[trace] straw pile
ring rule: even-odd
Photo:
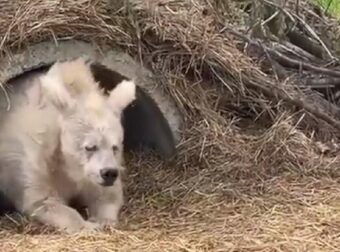
[[[126,180],[126,204],[119,229],[89,236],[65,236],[32,224],[15,216],[2,218],[0,237],[2,251],[340,251],[340,201],[339,196],[340,160],[337,156],[340,124],[338,103],[314,90],[319,89],[325,94],[336,89],[340,77],[337,56],[339,49],[334,41],[339,34],[337,21],[324,15],[320,9],[304,1],[300,1],[162,0],[105,1],[101,0],[55,1],[51,0],[5,1],[0,2],[0,23],[1,49],[3,53],[24,49],[26,45],[44,40],[72,37],[120,46],[152,71],[173,98],[185,118],[182,140],[178,147],[179,153],[175,160],[166,163],[150,156],[130,154],[129,171]]]

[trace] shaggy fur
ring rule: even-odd
[[[124,134],[120,119],[122,111],[134,100],[136,87],[133,81],[123,81],[105,98],[98,89],[98,85],[93,78],[90,68],[81,58],[73,61],[54,64],[45,74],[23,87],[26,97],[18,96],[12,98],[12,109],[1,119],[0,132],[0,189],[14,204],[19,211],[40,222],[68,232],[76,232],[84,229],[91,230],[100,228],[106,224],[115,225],[123,202],[122,184],[120,176],[123,169],[123,159],[122,155]],[[68,202],[75,197],[81,200],[89,209],[89,220],[84,220],[77,211],[68,206]]]

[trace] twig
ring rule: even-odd
[[[278,82],[280,78],[279,75],[278,70],[276,65],[278,64],[273,60],[271,56],[268,52],[266,48],[261,44],[260,43],[261,48],[264,52],[266,56],[266,57],[269,61],[272,66],[272,68],[276,79]],[[281,77],[281,74],[280,75]]]
[[[283,12],[292,22],[295,22],[295,20],[292,14],[290,14],[287,10],[280,6],[267,0],[262,0],[263,2],[276,8]]]
[[[297,15],[293,13],[294,14],[290,14],[288,11],[276,4],[267,0],[261,0],[263,1],[269,5],[270,5],[281,10],[284,13],[293,21],[296,19],[303,25],[310,34],[315,39],[319,42],[326,52],[330,57],[332,60],[337,59],[330,51],[328,48],[320,38],[310,26],[301,18]]]
[[[305,26],[307,30],[321,45],[325,50],[332,60],[336,59],[335,55],[334,57],[333,55],[325,44],[315,32],[303,19],[298,16],[295,17]]]
[[[298,0],[296,0],[296,15],[299,16],[299,11],[300,1]]]
[[[262,22],[261,21],[261,26],[264,26],[265,25],[276,17],[280,12],[278,9],[275,13],[268,18]]]
[[[266,49],[272,54],[273,57],[274,55],[281,64],[285,64],[286,66],[296,68],[300,68],[300,67],[305,70],[311,70],[315,72],[324,74],[336,77],[340,77],[340,72],[338,71],[327,69],[322,67],[318,67],[308,63],[293,59],[290,58],[285,55],[272,49],[268,49],[270,48]]]
[[[320,62],[320,59],[319,59],[312,54],[291,43],[287,41],[282,41],[284,42],[274,44],[274,49],[286,54],[291,55],[300,59],[301,60],[307,61],[311,62],[316,63]]]
[[[303,33],[294,28],[292,28],[287,32],[287,36],[289,39],[291,43],[309,53],[313,55],[319,59],[322,59],[324,50],[318,43],[311,39]]]
[[[333,88],[336,86],[340,86],[340,78],[334,77],[314,77],[312,76],[304,79],[304,84],[313,88],[325,88],[323,89],[329,88]]]

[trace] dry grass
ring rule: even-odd
[[[127,201],[119,230],[111,230],[93,235],[64,236],[14,217],[3,219],[0,233],[1,251],[340,251],[340,224],[339,173],[340,161],[338,157],[321,155],[313,137],[313,129],[318,128],[320,139],[334,129],[319,119],[312,117],[303,110],[294,113],[287,100],[300,94],[291,82],[277,83],[273,77],[266,74],[244,54],[237,49],[238,43],[230,33],[220,31],[226,24],[240,25],[244,15],[236,6],[234,2],[205,0],[185,1],[137,0],[129,5],[123,5],[123,1],[106,1],[114,4],[106,6],[104,1],[64,1],[31,0],[14,2],[19,6],[7,8],[15,3],[0,1],[0,10],[6,9],[0,17],[1,48],[4,53],[22,48],[27,44],[49,39],[73,37],[115,44],[121,47],[151,69],[176,102],[186,119],[183,131],[183,139],[178,148],[180,152],[177,158],[168,163],[145,156],[131,156],[126,185]],[[273,89],[277,95],[272,97]]]

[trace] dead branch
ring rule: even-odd
[[[290,97],[286,94],[280,89],[278,87],[274,86],[270,89],[264,86],[254,82],[250,80],[248,83],[250,88],[254,88],[262,91],[266,95],[283,101],[300,109],[302,109],[318,118],[323,120],[337,129],[340,130],[340,122],[335,119],[316,106],[311,105],[304,101],[302,97]],[[256,45],[260,48],[265,48],[270,55],[274,60],[278,62],[282,65],[286,65],[297,68],[301,66],[304,69],[315,70],[313,71],[317,72],[325,73],[329,75],[340,76],[340,72],[318,67],[299,61],[290,58],[272,49],[265,46],[258,41],[253,40],[246,36],[230,28],[225,28],[232,34],[240,38],[253,45]],[[340,109],[331,110],[331,114],[336,118],[340,118]]]
[[[310,39],[309,38],[304,36],[303,33],[300,32],[295,29],[290,29],[292,30],[288,31],[287,36],[291,42],[292,43],[302,49],[317,57],[321,59],[323,58],[323,49],[318,44],[314,42]]]
[[[228,28],[225,28],[232,34],[243,40],[248,43],[258,47],[261,48],[265,48],[275,60],[284,66],[297,69],[308,70],[314,71],[314,72],[323,74],[335,77],[340,77],[340,71],[334,70],[312,65],[312,64],[304,62],[300,60],[296,60],[289,57],[274,49],[270,48],[267,46],[261,43],[260,40],[256,39],[251,39],[247,36],[240,33],[232,29]]]

